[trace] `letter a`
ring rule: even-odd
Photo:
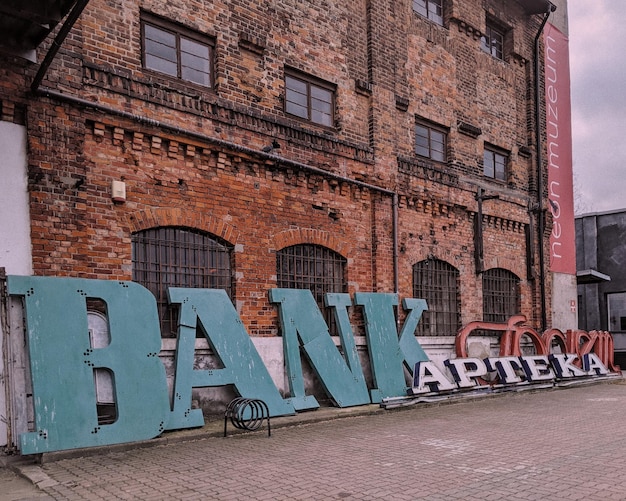
[[[191,409],[192,387],[212,387],[232,384],[240,396],[262,400],[268,405],[270,416],[294,414],[294,409],[290,402],[282,398],[226,292],[220,289],[168,288],[170,303],[180,304],[179,323],[177,342],[175,383],[172,415],[168,429],[186,428],[202,426],[204,421],[201,409]],[[223,364],[224,368],[208,370],[193,369],[196,332],[198,324],[215,354]]]

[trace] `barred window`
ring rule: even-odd
[[[416,263],[413,267],[413,297],[425,299],[428,305],[428,311],[424,312],[417,328],[417,335],[442,336],[454,336],[461,327],[459,284],[459,271],[451,265],[441,260],[432,258]]]
[[[489,322],[494,322],[498,323],[505,322],[512,316],[520,313],[519,277],[507,270],[499,268],[494,268],[484,272],[482,281],[483,293],[483,320]]]
[[[175,337],[177,330],[178,312],[176,307],[168,305],[167,287],[176,287],[224,289],[229,297],[233,297],[232,274],[232,246],[218,238],[206,233],[190,229],[177,227],[161,227],[138,232],[132,235],[132,279],[150,290],[156,297],[162,334],[165,337]]]
[[[282,288],[310,289],[320,309],[324,312],[324,293],[344,293],[348,291],[346,276],[346,270],[347,260],[339,254],[328,248],[318,245],[300,244],[285,248],[277,252],[277,287]],[[331,333],[336,333],[335,322],[331,311],[326,311],[325,317]]]

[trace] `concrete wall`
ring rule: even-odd
[[[27,185],[27,127],[0,120],[0,267],[4,267],[7,274],[30,275],[32,270],[30,228],[29,203]]]
[[[598,283],[578,286],[578,294],[581,305],[581,313],[579,317],[579,328],[586,330],[608,330],[608,317],[607,294],[626,292],[626,211],[611,211],[611,212],[587,214],[576,218],[577,270],[594,270],[610,277],[610,281],[602,281]],[[616,352],[626,353],[626,331],[613,331]],[[623,365],[626,358],[616,355],[617,362]]]

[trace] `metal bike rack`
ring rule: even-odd
[[[262,426],[263,420],[267,420],[268,436],[271,437],[271,431],[269,409],[266,403],[262,400],[239,397],[231,401],[228,405],[225,413],[224,422],[224,438],[227,434],[227,424],[229,419],[235,428],[250,431],[256,431]]]

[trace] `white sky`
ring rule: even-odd
[[[572,114],[573,158],[576,214],[626,209],[626,29],[623,24],[626,17],[626,0],[568,0]]]

